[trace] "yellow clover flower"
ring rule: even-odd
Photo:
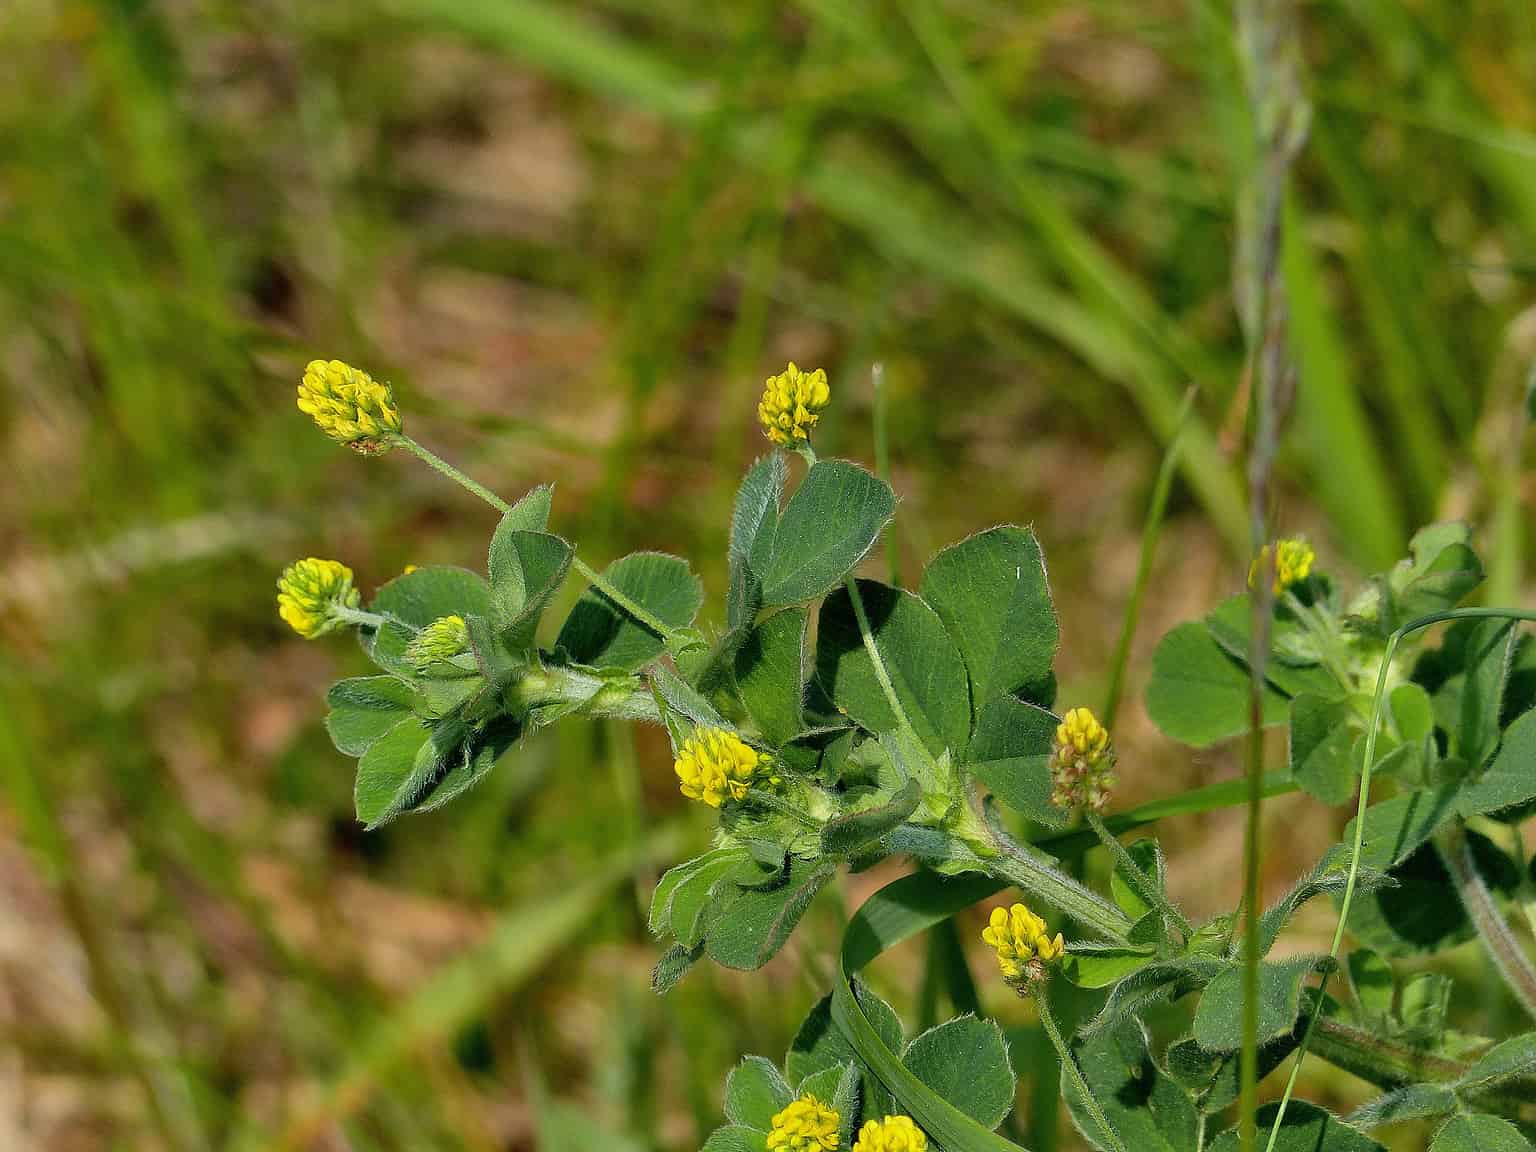
[[[1091,808],[1097,812],[1105,806],[1115,782],[1113,770],[1114,756],[1108,731],[1089,708],[1080,707],[1068,710],[1055,732],[1056,741],[1050,764],[1053,788],[1051,799],[1056,806],[1069,809]]]
[[[405,654],[405,661],[418,672],[425,671],[434,664],[451,660],[469,650],[469,638],[465,621],[460,615],[450,615],[436,619],[421,629],[408,645]]]
[[[1248,587],[1256,589],[1261,572],[1273,571],[1272,590],[1276,595],[1296,584],[1306,581],[1315,560],[1315,552],[1304,538],[1288,538],[1278,540],[1264,546],[1249,568]]]
[[[759,420],[767,437],[779,446],[791,446],[809,439],[810,434],[830,400],[830,392],[825,371],[820,369],[805,374],[791,361],[784,372],[767,379],[758,410]]]
[[[285,569],[277,583],[279,614],[299,635],[309,639],[318,636],[337,626],[335,608],[357,609],[360,601],[359,594],[353,586],[353,571],[338,561],[310,557],[298,561]]]
[[[896,1115],[866,1122],[861,1129],[851,1152],[926,1152],[928,1145],[926,1136],[907,1115]]]
[[[338,360],[314,360],[308,364],[297,391],[297,407],[311,417],[328,436],[365,454],[382,452],[391,446],[391,438],[402,430],[401,416],[389,385],[377,382],[368,373]]]
[[[982,933],[983,940],[994,950],[1001,971],[1006,981],[1016,986],[1028,984],[1043,978],[1046,965],[1061,958],[1064,951],[1063,935],[1048,936],[1045,922],[1021,903],[1015,903],[1009,908],[995,907],[990,914],[989,925]]]
[[[773,1117],[766,1145],[768,1152],[834,1152],[839,1142],[838,1126],[840,1117],[837,1111],[824,1104],[815,1096],[807,1094],[792,1102]]]
[[[682,793],[687,797],[717,808],[728,798],[739,801],[745,797],[750,783],[763,763],[764,757],[732,732],[721,728],[700,728],[684,742],[674,765]]]

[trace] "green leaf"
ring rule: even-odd
[[[770,1129],[773,1116],[787,1106],[794,1098],[794,1094],[775,1064],[763,1057],[748,1055],[728,1075],[725,1096],[725,1114],[732,1123],[766,1131]]]
[[[1354,709],[1349,699],[1329,699],[1313,693],[1304,693],[1292,699],[1290,719],[1290,768],[1292,776],[1304,791],[1330,806],[1343,804],[1354,796],[1358,766],[1353,744],[1360,733]]]
[[[657,962],[652,971],[651,984],[653,993],[659,996],[664,995],[690,970],[702,954],[702,946],[690,948],[680,944],[673,944]]]
[[[1271,620],[1271,650],[1265,666],[1265,680],[1284,695],[1294,696],[1307,692],[1328,696],[1335,695],[1341,688],[1336,680],[1309,650],[1316,645],[1307,631],[1281,607],[1277,608]],[[1252,602],[1247,593],[1224,600],[1205,619],[1205,624],[1217,644],[1246,670],[1250,649]],[[1308,652],[1299,656],[1298,650]]]
[[[389,675],[346,679],[332,684],[327,694],[328,713],[325,725],[335,747],[344,754],[359,758],[375,742],[410,713],[414,702],[414,692],[409,684]]]
[[[833,1021],[832,996],[828,995],[817,1002],[798,1029],[786,1058],[786,1070],[791,1080],[801,1082],[823,1071],[851,1066],[862,1067],[857,1051],[844,1033]],[[893,1051],[900,1051],[904,1043],[902,1026],[893,1009],[875,993],[862,984],[855,984],[855,992],[864,1015],[885,1047]],[[892,1111],[895,1104],[883,1083],[866,1068],[860,1075],[860,1096],[865,1117],[877,1118]]]
[[[371,829],[385,822],[404,809],[422,788],[425,777],[435,770],[435,757],[428,727],[423,721],[413,716],[399,722],[366,750],[359,762],[355,785],[355,806],[357,818]],[[427,758],[423,767],[423,752]]]
[[[1457,810],[1464,816],[1494,813],[1536,800],[1536,771],[1531,770],[1536,761],[1536,709],[1520,715],[1504,733],[1502,745],[1485,772],[1463,786],[1455,800]]]
[[[918,781],[909,779],[899,792],[884,803],[844,813],[828,821],[822,830],[821,840],[823,851],[830,856],[850,856],[877,842],[890,831],[905,822],[915,812],[923,795]]]
[[[992,699],[1021,692],[1037,700],[1048,682],[1059,641],[1059,631],[1040,546],[1031,530],[1005,526],[982,532],[941,551],[925,568],[920,593],[939,617],[958,646],[969,676],[973,711],[978,715]]]
[[[859,580],[857,584],[874,641],[896,695],[919,738],[932,754],[963,749],[970,732],[970,712],[965,668],[955,644],[932,609],[913,594],[872,581]],[[821,685],[837,706],[867,730],[877,733],[896,732],[899,726],[866,649],[848,592],[842,589],[825,600],[820,611],[816,667]]]
[[[1148,837],[1140,839],[1126,846],[1127,853],[1142,873],[1144,878],[1159,893],[1164,893],[1166,888],[1166,862],[1157,839]],[[1118,862],[1111,876],[1111,891],[1114,902],[1135,923],[1153,911],[1153,906],[1145,902],[1135,889],[1133,880],[1126,878]]]
[[[1127,1021],[1120,1026],[1099,1032],[1073,1045],[1078,1064],[1089,1089],[1124,1146],[1134,1152],[1197,1152],[1200,1147],[1201,1116],[1187,1092],[1174,1080],[1162,1074],[1150,1056],[1145,1029],[1136,1021]],[[1095,1148],[1106,1149],[1098,1124],[1085,1105],[1074,1079],[1063,1069],[1060,1089],[1075,1126]]]
[[[1089,942],[1075,941],[1068,945],[1063,971],[1069,981],[1080,988],[1095,989],[1109,986],[1152,961],[1155,955],[1153,947],[1137,946],[1102,945]]]
[[[768,742],[776,746],[784,744],[803,731],[804,660],[807,614],[803,608],[795,607],[774,614],[748,631],[735,657],[735,677],[742,702]]]
[[[674,728],[674,718],[681,717],[691,726],[732,728],[707,699],[669,668],[658,663],[648,672],[648,678],[663,718],[670,731]]]
[[[546,484],[534,487],[517,500],[509,511],[505,513],[497,531],[508,530],[520,530],[541,533],[547,532],[549,518],[552,506],[553,485]]]
[[[636,669],[661,654],[665,642],[614,604],[597,587],[589,587],[574,607],[555,642],[577,663],[602,668]],[[663,553],[641,552],[622,557],[604,569],[603,576],[612,586],[675,630],[691,624],[702,602],[702,587],[684,560]]]
[[[1058,718],[1047,710],[1011,697],[997,697],[983,709],[966,756],[966,769],[1003,803],[1047,827],[1064,827],[1070,815],[1050,802],[1052,783],[1049,769]]]
[[[439,758],[436,770],[428,779],[420,792],[408,806],[410,810],[425,813],[441,807],[469,790],[489,773],[503,754],[521,736],[521,726],[511,717],[499,717],[480,732],[457,746],[450,748]]]
[[[935,1026],[912,1040],[901,1059],[908,1070],[952,1105],[988,1129],[997,1129],[1011,1108],[1017,1089],[1002,1031],[995,1022],[964,1015]]]
[[[531,647],[543,612],[563,581],[569,568],[573,552],[571,545],[557,536],[510,526],[528,519],[516,506],[504,516],[494,535],[489,549],[489,572],[497,632],[508,648],[515,651]]]
[[[1367,1102],[1347,1117],[1347,1124],[1366,1133],[1382,1126],[1413,1120],[1441,1116],[1456,1110],[1458,1101],[1451,1089],[1445,1085],[1424,1083],[1406,1085]]]
[[[1168,737],[1201,748],[1236,736],[1248,730],[1249,675],[1245,667],[1224,651],[1204,624],[1197,622],[1180,625],[1163,638],[1154,654],[1152,676],[1146,691],[1146,704],[1152,720]],[[1282,722],[1287,717],[1287,697],[1266,684],[1261,712],[1266,726]]]
[[[1456,753],[1476,772],[1499,745],[1501,708],[1519,634],[1514,621],[1506,619],[1489,619],[1475,622],[1466,645],[1465,677],[1461,690]]]
[[[780,515],[765,568],[761,571],[763,604],[769,606],[800,603],[816,598],[839,584],[868,552],[894,511],[896,499],[889,485],[849,462],[834,460],[817,461]]]
[[[766,1152],[766,1132],[736,1125],[732,1125],[715,1130],[711,1135],[700,1152]]]
[[[1204,954],[1190,954],[1146,964],[1131,972],[1112,986],[1098,1014],[1081,1027],[1082,1032],[1092,1034],[1121,1025],[1127,1019],[1138,1016],[1152,1006],[1180,997],[1205,986],[1214,978],[1230,969],[1230,962]]]
[[[1260,925],[1260,955],[1267,955],[1286,924],[1301,905],[1321,894],[1328,893],[1342,893],[1348,885],[1348,855],[1340,846],[1336,846],[1310,873],[1262,915]],[[1391,881],[1385,872],[1363,864],[1357,871],[1355,883],[1357,895],[1364,895],[1390,885]],[[1239,941],[1234,940],[1232,956],[1238,955]]]
[[[1494,1116],[1479,1114],[1465,1114],[1452,1117],[1436,1133],[1431,1143],[1429,1152],[1532,1152],[1533,1146],[1515,1126],[1508,1121]]]
[[[668,884],[671,873],[664,877],[653,900],[651,922],[653,932],[669,931],[679,943],[690,948],[700,943],[708,927],[708,915],[718,906],[739,897],[739,885],[761,879],[762,871],[745,849],[733,847],[709,852],[672,872],[688,869]],[[657,904],[665,901],[659,912]]]
[[[1204,1049],[1191,1037],[1185,1037],[1169,1045],[1165,1059],[1168,1074],[1190,1094],[1198,1110],[1208,1115],[1223,1111],[1239,1098],[1241,1060],[1238,1052],[1216,1053]],[[1258,1077],[1260,1081],[1299,1047],[1299,1037],[1288,1034],[1258,1047]]]
[[[1336,1116],[1307,1101],[1293,1100],[1287,1108],[1274,1148],[1275,1152],[1385,1152],[1381,1145],[1347,1125]],[[1238,1130],[1233,1128],[1219,1135],[1210,1146],[1210,1152],[1237,1152],[1241,1147]],[[1262,1140],[1272,1128],[1279,1104],[1268,1104],[1258,1110],[1257,1127]]]
[[[1386,956],[1399,957],[1440,950],[1467,939],[1472,930],[1451,881],[1432,845],[1424,845],[1389,871],[1397,886],[1358,896],[1352,905],[1349,929],[1358,938]]]
[[[1259,988],[1259,1038],[1262,1043],[1292,1032],[1300,1011],[1303,983],[1311,973],[1327,963],[1327,958],[1307,955],[1261,965]],[[1193,1021],[1193,1037],[1202,1047],[1214,1053],[1238,1050],[1242,1041],[1243,973],[1241,965],[1233,964],[1213,978],[1203,992]]]
[[[1409,544],[1410,556],[1397,564],[1388,574],[1375,578],[1350,607],[1350,616],[1355,625],[1382,637],[1418,617],[1454,607],[1483,581],[1483,567],[1470,546],[1470,528],[1460,521],[1429,525],[1417,532]]]
[[[1395,977],[1389,962],[1373,950],[1361,948],[1350,953],[1345,966],[1351,989],[1355,997],[1357,1010],[1362,1022],[1369,1024],[1380,1024],[1392,1016],[1395,993]]]
[[[420,628],[447,615],[490,614],[492,600],[489,587],[479,575],[464,568],[448,566],[425,566],[398,577],[380,587],[369,607],[371,611],[393,617],[414,628]]]
[[[1429,840],[1436,830],[1456,814],[1457,798],[1454,786],[1442,785],[1397,794],[1370,807],[1366,813],[1361,854],[1361,864],[1383,870],[1401,862]],[[1343,843],[1352,846],[1355,833],[1355,820],[1346,826]]]
[[[731,968],[749,970],[759,968],[777,953],[816,894],[836,870],[835,864],[797,859],[792,860],[786,875],[777,886],[747,890],[738,898],[730,902],[718,916],[712,916],[706,929],[705,944],[707,953],[718,963]]]
[[[1456,1089],[1474,1094],[1497,1088],[1513,1080],[1536,1078],[1536,1033],[1526,1033],[1496,1045],[1477,1059],[1472,1066],[1455,1084]]]
[[[729,581],[727,599],[727,624],[733,630],[745,627],[753,619],[762,602],[761,570],[767,565],[777,527],[779,503],[787,471],[785,456],[777,450],[755,462],[745,475],[738,490],[733,511],[729,547]]]

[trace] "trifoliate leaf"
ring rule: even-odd
[[[853,464],[837,460],[821,460],[813,466],[778,518],[769,558],[760,570],[763,606],[798,604],[814,599],[840,584],[870,549],[895,510],[895,496],[888,484]]]

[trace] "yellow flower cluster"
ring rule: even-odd
[[[335,607],[356,609],[360,601],[358,592],[353,586],[353,571],[338,561],[310,557],[297,561],[284,570],[277,584],[279,614],[298,634],[306,638],[316,637],[336,626]]]
[[[1050,766],[1053,789],[1051,799],[1056,806],[1068,809],[1090,808],[1097,812],[1105,806],[1115,782],[1113,770],[1114,756],[1108,731],[1089,708],[1079,707],[1068,711],[1056,730],[1056,740]]]
[[[863,1125],[851,1152],[926,1152],[928,1145],[926,1136],[914,1123],[910,1117],[903,1115],[896,1115],[877,1120],[871,1120]]]
[[[1064,940],[1060,933],[1050,938],[1045,922],[1021,903],[1015,903],[1009,908],[995,907],[990,915],[988,928],[983,930],[982,939],[993,949],[1005,980],[1016,985],[1031,983],[1043,977],[1045,965],[1057,960],[1064,954]]]
[[[808,439],[822,412],[829,404],[830,392],[825,371],[820,369],[805,374],[791,361],[784,372],[767,379],[758,410],[759,419],[765,433],[772,442],[781,446],[792,446]]]
[[[436,663],[449,661],[469,650],[469,638],[465,621],[459,615],[450,615],[436,619],[421,629],[408,646],[405,655],[406,662],[418,672],[426,670]]]
[[[390,447],[390,437],[402,431],[401,417],[389,385],[377,382],[367,373],[338,360],[314,360],[308,364],[298,388],[297,407],[311,417],[328,436],[365,454],[381,452]]]
[[[723,728],[700,728],[684,742],[674,765],[682,793],[687,797],[717,808],[728,798],[739,801],[745,797],[749,786],[764,760],[763,756],[733,733]]]
[[[1257,588],[1260,574],[1266,571],[1273,571],[1272,591],[1277,595],[1286,589],[1307,579],[1315,559],[1315,552],[1303,538],[1287,538],[1265,545],[1251,565],[1248,577],[1249,588]]]
[[[792,1102],[773,1117],[766,1145],[768,1152],[834,1152],[839,1142],[839,1114],[812,1095],[807,1094]]]

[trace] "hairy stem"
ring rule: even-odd
[[[614,586],[597,571],[573,554],[571,562],[574,569],[621,610],[672,648],[681,640],[677,632]],[[512,508],[508,502],[408,436],[399,433],[394,439],[395,443],[504,514]]]
[[[1456,887],[1458,896],[1488,953],[1510,989],[1532,1018],[1536,1020],[1536,968],[1501,915],[1478,869],[1467,837],[1459,829],[1435,837],[1435,846]]]
[[[1085,928],[1114,943],[1125,943],[1132,924],[1128,916],[1117,907],[1076,880],[1055,868],[1045,857],[1037,855],[1003,836],[993,839],[999,854],[982,860],[983,867],[991,874],[1012,884],[1034,898],[1055,908]]]
[[[568,707],[580,715],[657,723],[661,723],[660,712],[654,697],[639,678],[617,681],[566,668],[548,668],[526,673],[507,689],[508,704],[517,712],[546,707]]]
[[[1084,1105],[1098,1127],[1105,1143],[1116,1152],[1127,1152],[1126,1148],[1090,1089],[1074,1056],[1064,1041],[1050,1008],[1043,982],[1035,988],[1033,995],[1041,1023],[1058,1054],[1062,1068],[1066,1070]]]
[[[1140,868],[1124,846],[1106,826],[1098,814],[1089,809],[1085,813],[1086,820],[1112,858],[1115,865],[1139,898],[1175,924],[1186,940],[1194,933],[1194,927],[1187,918]]]

